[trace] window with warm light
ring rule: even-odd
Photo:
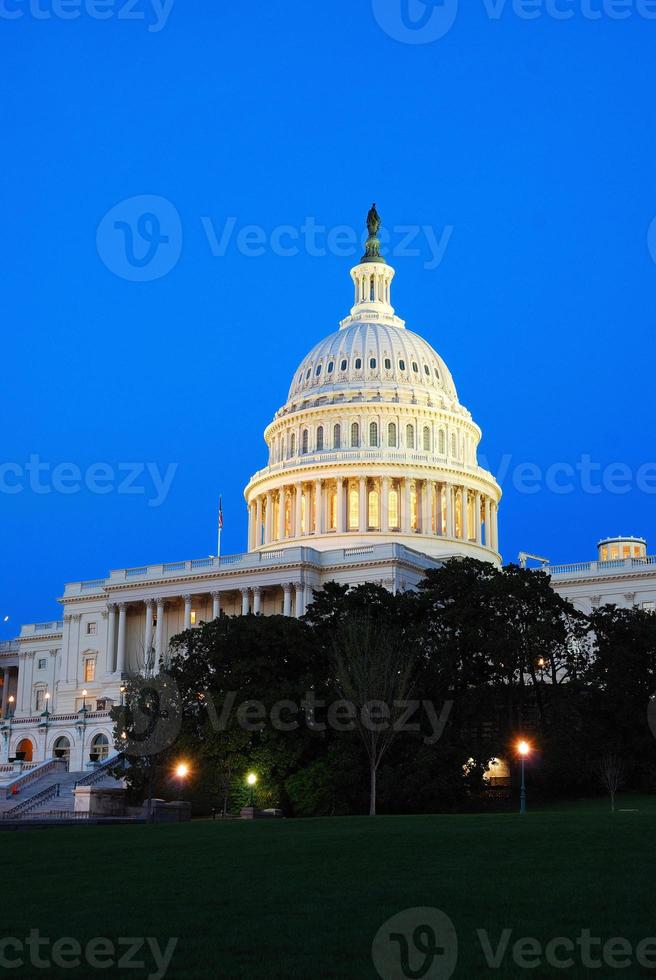
[[[416,483],[413,482],[411,488],[410,495],[411,517],[411,529],[415,531],[419,530],[418,496]]]
[[[337,530],[337,494],[336,490],[330,491],[329,502],[329,526],[330,530]]]
[[[190,622],[193,627],[197,624],[197,611],[192,609],[190,615]]]
[[[400,528],[399,504],[399,492],[396,487],[392,487],[389,492],[389,499],[388,508],[390,529],[397,530]]]
[[[378,529],[380,526],[380,500],[378,490],[374,489],[369,492],[368,499],[368,523],[369,529]]]
[[[95,679],[95,673],[96,665],[95,658],[90,657],[85,659],[84,664],[84,669],[83,674],[85,682],[93,682]]]
[[[349,490],[348,497],[348,526],[349,530],[358,530],[359,526],[359,493],[357,488],[353,487]]]
[[[307,525],[307,511],[306,496],[305,492],[301,491],[301,533],[306,534],[308,530]]]

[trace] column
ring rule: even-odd
[[[259,494],[256,500],[256,518],[255,547],[258,548],[262,545],[262,498]]]
[[[156,599],[156,614],[157,620],[155,642],[155,668],[158,674],[163,662],[164,650],[163,638],[164,636],[164,626],[165,602],[163,598]]]
[[[295,486],[295,508],[294,531],[295,538],[300,538],[302,534],[302,484],[298,482]]]
[[[126,657],[126,603],[118,603],[119,609],[118,634],[118,644],[117,653],[116,672],[121,674],[125,671]]]
[[[152,599],[145,600],[146,616],[144,644],[145,663],[149,663],[151,652],[153,645],[153,620],[154,604]]]
[[[367,479],[364,477],[359,477],[359,533],[366,533],[368,527],[367,487]]]
[[[265,545],[269,545],[272,541],[273,537],[273,496],[270,490],[266,495],[265,527]]]
[[[303,584],[299,582],[300,583],[295,583],[295,613],[297,618],[300,618],[304,612],[304,589]]]
[[[402,525],[402,531],[406,534],[410,533],[411,527],[411,481],[407,478],[402,481],[403,485]]]
[[[56,648],[49,651],[51,659],[51,672],[49,686],[50,698],[49,709],[53,714],[56,710],[56,687],[57,665],[57,656],[59,651]]]
[[[241,591],[242,601],[242,606],[241,615],[245,616],[249,614],[249,588],[243,588],[239,591]]]
[[[256,515],[255,504],[251,501],[249,508],[249,517],[248,546],[250,551],[254,550],[256,546]]]
[[[491,549],[492,546],[491,541],[491,514],[490,499],[487,495],[485,498],[485,544],[487,548]]]
[[[432,527],[430,501],[430,492],[431,484],[427,479],[422,482],[422,507],[421,530],[422,534],[432,534]]]
[[[211,593],[212,599],[212,616],[213,620],[219,618],[221,611],[221,592],[215,591]]]
[[[1,710],[3,718],[6,718],[9,692],[9,683],[10,673],[9,668],[3,668],[3,679],[2,702]]]
[[[285,541],[286,533],[286,524],[285,520],[286,502],[286,493],[285,488],[281,488],[279,492],[278,538],[279,542]]]
[[[454,537],[454,520],[453,497],[453,489],[451,485],[447,483],[445,486],[446,510],[446,533],[447,537],[452,538]]]
[[[115,668],[116,640],[116,606],[113,602],[108,605],[108,629],[107,638],[106,661],[106,673],[113,673]]]
[[[476,491],[474,501],[474,511],[475,535],[477,544],[482,546],[482,532],[481,509],[481,495],[480,491]]]
[[[380,503],[381,525],[381,532],[385,533],[389,531],[389,501],[390,481],[390,477],[383,477],[380,483]]]
[[[318,535],[323,533],[323,524],[322,520],[323,512],[323,495],[322,480],[316,480],[314,487],[314,504],[315,522],[314,533]]]
[[[282,587],[283,591],[284,604],[283,605],[283,615],[288,617],[291,616],[292,608],[292,589],[293,587],[291,583],[284,583]]]
[[[184,630],[187,630],[191,628],[192,599],[191,595],[184,595]]]
[[[336,504],[337,512],[337,533],[342,534],[345,532],[345,516],[344,493],[344,483],[343,478],[339,477],[337,479],[337,500]]]
[[[254,587],[252,591],[253,593],[253,615],[261,615],[262,595],[262,589],[259,587]]]
[[[498,552],[499,548],[498,543],[498,509],[497,504],[493,502],[491,509],[491,527],[492,547],[493,551]]]
[[[464,541],[468,541],[470,536],[469,521],[469,507],[468,492],[467,488],[463,486],[461,489],[462,501],[462,536]]]

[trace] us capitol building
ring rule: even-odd
[[[348,585],[374,581],[395,592],[416,587],[428,569],[453,556],[467,556],[499,565],[498,516],[501,491],[494,477],[476,462],[481,430],[459,399],[453,378],[439,354],[395,314],[391,299],[395,272],[380,254],[379,218],[374,205],[368,216],[369,238],[362,261],[350,271],[355,300],[348,316],[304,357],[293,377],[286,400],[264,432],[269,464],[253,476],[245,490],[248,519],[248,551],[242,554],[115,570],[105,578],[66,584],[62,599],[62,622],[23,625],[19,638],[0,645],[1,734],[0,782],[9,782],[21,766],[24,771],[55,758],[67,760],[71,772],[84,772],[114,753],[110,708],[121,699],[122,678],[130,672],[156,671],[166,663],[170,638],[224,613],[302,616],[316,591],[329,580]],[[648,558],[643,539],[617,538],[600,543],[598,560],[568,566],[546,567],[556,588],[583,610],[604,603],[656,605],[656,560]]]

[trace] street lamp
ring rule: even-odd
[[[520,815],[526,815],[526,795],[525,772],[525,763],[526,757],[531,753],[531,746],[527,741],[521,740],[516,747],[521,759],[521,779],[520,802]]]
[[[180,799],[182,800],[183,795],[184,781],[190,773],[190,768],[186,763],[182,762],[175,767],[175,775],[180,784]]]
[[[247,775],[247,783],[250,789],[250,808],[254,807],[254,792],[255,786],[257,782],[257,775],[252,772]]]

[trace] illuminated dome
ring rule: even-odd
[[[315,345],[294,374],[287,399],[264,434],[269,450],[269,466],[253,476],[245,492],[249,510],[249,550],[270,549],[273,544],[303,541],[321,550],[397,540],[434,556],[465,554],[498,562],[497,509],[501,492],[492,475],[477,465],[477,450],[482,434],[467,409],[460,405],[453,379],[444,361],[424,338],[408,330],[391,305],[391,286],[395,271],[381,257],[377,235],[380,221],[374,205],[368,216],[369,237],[365,257],[350,271],[355,293],[354,306],[336,331]]]

